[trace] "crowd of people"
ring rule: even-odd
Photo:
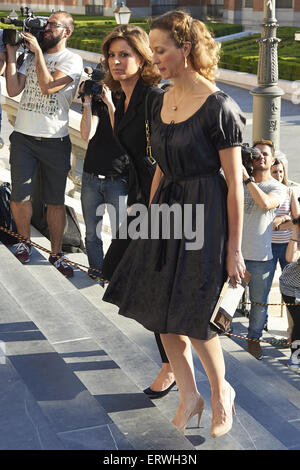
[[[278,260],[283,271],[280,280],[280,288],[290,316],[291,357],[288,364],[293,371],[300,372],[300,336],[299,325],[300,285],[300,235],[299,206],[294,193],[287,183],[283,163],[276,159],[273,143],[263,137],[253,144],[260,152],[260,157],[253,159],[251,173],[243,165],[241,155],[245,117],[236,102],[215,85],[220,47],[202,22],[181,11],[172,11],[152,20],[149,35],[135,25],[120,25],[108,34],[103,43],[104,60],[99,66],[105,75],[99,95],[94,96],[81,85],[82,102],[81,137],[88,142],[82,177],[81,203],[86,229],[85,245],[91,274],[99,271],[109,282],[102,299],[118,306],[120,315],[134,319],[154,333],[163,368],[145,392],[151,399],[163,397],[177,384],[181,400],[172,422],[182,434],[192,416],[198,415],[198,427],[205,404],[196,384],[192,356],[192,347],[202,363],[211,387],[212,422],[210,432],[212,437],[222,436],[232,428],[235,391],[226,378],[226,368],[217,328],[209,322],[225,280],[229,277],[234,287],[241,283],[246,271],[251,274],[249,289],[251,305],[248,334],[248,352],[259,361],[263,356],[259,340],[267,323],[268,315],[266,306]],[[22,93],[14,131],[10,137],[10,159],[12,179],[11,207],[18,231],[27,240],[16,245],[15,256],[23,263],[30,262],[30,232],[32,184],[36,166],[40,165],[53,255],[48,259],[63,275],[70,277],[74,272],[62,252],[62,240],[65,224],[64,195],[70,160],[71,145],[68,133],[68,112],[82,73],[82,59],[65,47],[74,27],[73,19],[68,13],[59,11],[50,16],[41,45],[31,33],[22,33],[30,51],[20,69],[16,63],[16,47],[7,45],[5,58],[7,91],[11,97]],[[107,253],[103,251],[101,228],[105,206],[109,213],[113,238]],[[164,219],[161,208],[168,206],[174,212]],[[151,144],[147,139],[145,121],[150,123]],[[195,247],[191,235],[202,240],[202,245]],[[146,157],[150,145],[155,162]],[[158,227],[158,236],[151,236],[153,227]],[[142,222],[139,216],[142,207],[146,208]],[[158,86],[162,81],[168,84],[167,88]]]

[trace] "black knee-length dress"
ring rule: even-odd
[[[152,151],[164,175],[151,203],[156,207],[176,205],[176,216],[171,215],[169,219],[161,217],[160,238],[153,238],[132,240],[115,272],[102,299],[118,306],[120,314],[134,319],[153,332],[182,334],[196,339],[208,339],[217,332],[209,321],[226,276],[225,264],[227,235],[227,185],[222,173],[218,150],[240,145],[242,141],[242,131],[245,124],[245,118],[237,104],[227,95],[220,90],[211,94],[202,106],[189,118],[183,122],[166,124],[161,120],[162,95],[152,104],[151,137]],[[178,237],[178,216],[181,212],[182,237]],[[151,214],[150,209],[144,221],[151,222]],[[166,221],[171,222],[170,234],[166,230]],[[193,246],[192,231],[198,235]],[[196,212],[196,207],[202,207],[203,211]],[[152,214],[152,224],[157,220]]]

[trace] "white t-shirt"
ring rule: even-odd
[[[15,130],[26,135],[53,138],[63,137],[68,135],[69,109],[77,89],[78,83],[82,74],[83,64],[81,57],[65,48],[61,51],[52,54],[44,53],[44,58],[49,72],[52,73],[57,69],[72,78],[72,82],[67,85],[58,92],[48,95],[42,94],[37,78],[35,64],[35,55],[30,53],[18,71],[22,74],[26,75],[26,80],[25,85],[20,102],[15,124]]]
[[[277,208],[266,210],[261,209],[254,201],[249,191],[248,187],[244,183],[244,217],[242,243],[242,252],[244,259],[249,260],[262,261],[266,261],[273,258],[271,242],[272,238],[272,226]],[[269,180],[261,183],[256,183],[261,190],[266,194],[270,193],[278,198],[279,205],[282,204],[286,196],[287,187],[273,178]]]

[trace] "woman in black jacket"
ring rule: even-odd
[[[115,135],[129,157],[128,216],[126,222],[127,228],[135,217],[130,215],[130,207],[134,204],[142,204],[148,207],[149,203],[150,191],[155,168],[146,162],[145,104],[149,111],[154,104],[155,100],[162,92],[157,86],[161,78],[156,67],[152,63],[152,56],[148,36],[145,31],[135,25],[122,25],[117,27],[105,38],[102,48],[108,70],[108,74],[105,81],[112,91],[121,90],[121,97],[115,112],[113,126]],[[175,385],[174,377],[169,365],[168,360],[161,342],[159,333],[155,338],[161,355],[163,366],[161,372],[151,386],[144,391],[152,398],[158,398],[165,395]],[[131,240],[128,235],[126,239],[117,239],[113,240],[104,259],[102,270],[105,278],[110,279]]]

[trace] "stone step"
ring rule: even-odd
[[[279,382],[281,393],[279,401],[282,410],[288,409],[288,416],[277,411],[274,415],[274,421],[280,416],[286,420],[286,428],[282,436],[275,436],[272,431],[272,421],[262,424],[252,417],[251,403],[248,410],[241,408],[239,412],[240,419],[229,435],[215,441],[209,437],[211,414],[209,409],[203,414],[202,423],[204,424],[203,433],[195,439],[193,427],[196,417],[192,422],[192,429],[188,429],[186,434],[196,448],[219,449],[229,448],[234,449],[253,449],[257,448],[268,449],[295,448],[295,434],[299,438],[295,426],[299,417],[299,391],[294,385],[294,381],[299,378],[281,363],[282,377],[278,377],[272,368],[268,371],[264,371],[263,365],[250,356],[241,346],[235,343],[236,350],[231,351],[223,350],[227,364],[233,364],[228,375],[235,387],[238,387],[241,398],[248,393],[247,372],[250,367],[249,374],[258,374],[258,383],[263,375],[270,376],[268,385],[276,387],[276,383]],[[105,347],[106,351],[111,347],[109,353],[133,381],[143,388],[150,384],[160,368],[160,358],[155,343],[153,334],[131,320],[118,315],[116,307],[102,301],[103,290],[97,285],[84,287],[80,278],[86,276],[80,272],[71,282],[83,287],[80,292],[98,309],[125,335],[130,339],[131,344],[127,345],[126,351],[130,346],[135,356],[138,352],[137,345],[145,356],[156,363],[155,371],[149,374],[150,369],[139,365],[127,360],[122,351],[116,350],[107,343]],[[175,390],[162,400],[155,401],[155,405],[161,410],[163,414],[171,420],[178,405],[178,395]],[[208,382],[199,360],[195,357],[196,376],[199,387],[208,405],[210,400],[210,391]],[[238,368],[242,366],[239,362],[241,355],[246,363],[244,378],[242,384],[234,374]],[[254,397],[264,403],[266,395],[265,385],[262,383],[255,392]],[[87,257],[83,254],[73,254],[68,256],[74,261],[85,264]],[[252,422],[251,435],[247,431],[246,422]],[[234,346],[234,343],[226,337],[222,337],[222,342],[227,341]],[[273,358],[273,367],[278,368],[278,364],[274,365],[277,358]],[[264,439],[254,437],[265,435]],[[275,348],[271,347],[273,352],[278,352]],[[250,372],[253,366],[255,372]],[[268,407],[268,413],[273,413]],[[266,403],[269,408],[268,399]]]
[[[203,416],[202,421],[206,430],[204,435],[208,444],[208,448],[202,441],[198,444],[192,439],[193,444],[199,449],[210,448],[213,444],[217,448],[225,448],[238,449],[242,448],[253,449],[265,449],[298,448],[300,436],[298,427],[300,422],[300,402],[299,397],[300,377],[289,370],[286,366],[288,350],[279,350],[270,345],[261,343],[266,356],[263,362],[258,361],[247,353],[247,341],[241,340],[233,341],[225,336],[221,336],[221,342],[223,347],[227,370],[227,377],[237,390],[237,406],[239,410],[238,424],[234,426],[229,436],[225,436],[216,443],[212,444],[207,432],[209,430],[211,415],[209,410]],[[120,316],[116,307],[102,301],[96,289],[87,289],[82,292],[88,299],[134,343],[138,345],[144,353],[157,363],[156,373],[160,367],[160,357],[155,343],[153,334],[142,327],[132,320]],[[178,402],[178,396],[172,392],[162,400],[155,401],[156,405],[170,420],[175,412]],[[210,391],[208,381],[198,358],[194,357],[196,377],[200,389],[208,405],[210,400]],[[127,372],[136,382],[140,382],[143,387],[151,383],[156,374],[151,376],[146,383],[137,368]],[[237,334],[246,334],[246,327],[243,325],[239,316],[234,319],[234,329]],[[256,402],[260,404],[255,419],[253,417],[253,405]],[[193,435],[194,431],[187,430],[187,436]],[[247,423],[251,423],[251,433],[248,429]],[[79,255],[75,254],[70,257],[79,259]],[[266,332],[265,338],[271,340]],[[248,393],[252,401],[247,400]],[[278,425],[273,431],[274,423]],[[241,396],[241,407],[238,401]],[[284,421],[279,427],[280,420]],[[244,318],[244,324],[248,321]]]
[[[196,378],[199,390],[208,405],[202,419],[201,434],[202,439],[195,439],[195,430],[188,429],[186,433],[197,449],[268,449],[299,448],[300,436],[299,430],[300,418],[300,401],[299,397],[300,377],[287,369],[283,361],[286,362],[286,356],[281,354],[278,350],[270,346],[273,356],[262,364],[247,353],[243,347],[225,336],[221,336],[221,343],[223,348],[226,366],[227,378],[236,390],[237,394],[236,404],[238,415],[232,430],[228,435],[214,441],[209,437],[209,431],[211,416],[210,405],[210,389],[209,384],[199,359],[194,354],[194,363]],[[119,325],[123,333],[129,336],[131,340],[137,343],[146,354],[153,358],[158,364],[157,371],[159,370],[160,358],[154,340],[153,334],[135,325],[117,314],[117,309],[113,306],[105,307],[105,303],[100,301],[100,307],[110,320]],[[172,393],[162,400],[157,401],[156,405],[171,419],[175,412],[179,397]],[[255,415],[255,403],[259,404]],[[278,425],[274,430],[274,422]],[[155,378],[154,374],[149,382]],[[274,399],[270,404],[270,397]],[[250,422],[252,427],[247,428]]]
[[[47,349],[36,352],[41,354],[41,360],[29,350],[28,362],[24,359],[25,382],[31,383],[33,379],[33,386],[38,396],[40,385],[45,395],[45,414],[49,409],[55,418],[59,419],[60,395],[60,386],[56,395],[56,385],[65,375],[71,374],[76,383],[73,392],[71,387],[63,396],[72,409],[73,398],[79,400],[79,405],[88,407],[87,417],[82,417],[83,425],[80,425],[80,413],[77,421],[76,406],[71,417],[77,423],[68,428],[68,411],[67,409],[65,428],[58,427],[58,432],[65,433],[73,431],[71,439],[85,440],[85,428],[89,431],[91,427],[99,427],[97,416],[89,402],[93,400],[104,413],[104,418],[114,425],[126,442],[134,449],[156,449],[165,450],[175,448],[179,450],[193,450],[194,446],[183,436],[171,424],[130,378],[105,348],[104,344],[111,343],[113,349],[121,349],[128,362],[136,360],[130,357],[125,345],[131,342],[108,320],[67,280],[34,249],[31,262],[27,265],[20,264],[8,249],[1,244],[0,249],[1,264],[0,279],[3,286],[29,319],[35,324],[47,341]],[[53,354],[47,350],[50,346],[59,360],[58,378],[53,374],[39,385],[39,374],[52,369],[51,362]],[[90,415],[95,416],[94,422],[89,423]],[[39,373],[35,373],[35,360],[38,368]],[[22,369],[22,354],[19,365]],[[143,369],[144,365],[140,361],[139,366]],[[48,368],[48,358],[51,364]],[[58,402],[58,411],[55,410]],[[82,427],[84,432],[80,434]]]
[[[107,414],[96,398],[85,388],[77,376],[76,371],[81,365],[81,356],[86,360],[81,343],[86,344],[87,340],[75,340],[72,345],[79,352],[70,365],[66,363],[66,358],[73,355],[59,354],[49,342],[37,325],[21,306],[22,302],[16,300],[9,292],[2,281],[7,272],[1,268],[5,266],[7,270],[16,272],[16,283],[20,280],[16,269],[11,266],[3,252],[3,244],[1,248],[0,291],[1,302],[0,321],[0,339],[3,352],[0,368],[1,423],[0,430],[0,450],[34,450],[121,449],[132,450],[133,448]],[[93,359],[105,364],[107,357],[104,351],[94,347]],[[58,343],[59,347],[64,348],[64,343]],[[47,308],[43,311],[47,315]]]
[[[262,449],[266,450],[277,449],[294,449],[299,447],[299,377],[287,369],[278,359],[275,354],[287,358],[272,346],[273,356],[265,363],[258,362],[243,349],[246,347],[222,335],[221,339],[223,346],[227,369],[227,378],[233,385],[237,391],[236,405],[238,413],[231,432],[221,438],[214,440],[209,436],[211,415],[210,406],[210,387],[199,360],[195,358],[196,380],[207,405],[201,421],[200,433],[195,431],[196,416],[189,425],[186,435],[192,445],[197,449]],[[85,331],[89,337],[96,341],[134,384],[141,390],[150,384],[160,368],[160,360],[154,339],[154,335],[133,321],[122,317],[117,312],[117,308],[102,301],[103,289],[90,280],[86,274],[77,270],[73,279],[67,281],[50,265],[51,280],[42,258],[34,258],[26,268],[56,299],[63,307]],[[153,401],[157,409],[169,420],[173,418],[179,398],[175,388],[165,399]],[[67,255],[74,261],[86,264],[86,257],[83,253]],[[106,401],[112,401],[112,395],[120,388],[118,379],[106,395]],[[122,430],[121,414],[115,414],[113,420],[124,433],[127,425]],[[76,298],[76,308],[69,313],[68,302],[71,296]],[[38,234],[34,232],[33,239],[41,244],[47,244],[46,240],[39,239]],[[236,318],[234,328],[238,325],[245,329],[240,318]],[[268,398],[272,396],[272,404]],[[103,398],[103,387],[101,391]]]

